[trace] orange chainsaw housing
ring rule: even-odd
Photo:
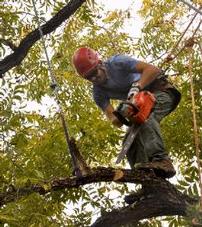
[[[155,98],[155,97],[151,92],[147,91],[140,91],[134,98],[133,96],[133,100],[130,100],[131,105],[130,103],[128,106],[128,119],[133,122],[140,124],[144,123],[148,118],[155,104],[156,99]]]

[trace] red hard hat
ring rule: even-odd
[[[98,57],[98,54],[93,49],[85,47],[82,47],[75,51],[74,55],[73,56],[73,63],[78,73],[82,76],[84,76],[93,69],[97,66],[100,61]]]

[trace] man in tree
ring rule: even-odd
[[[154,109],[145,123],[141,127],[136,137],[127,154],[127,158],[131,167],[132,168],[153,169],[157,176],[165,178],[173,177],[176,173],[169,157],[165,150],[160,131],[160,121],[168,114],[175,109],[180,100],[180,93],[164,78],[158,78],[161,74],[161,70],[153,65],[140,61],[128,56],[122,55],[117,55],[113,56],[106,61],[101,61],[95,51],[89,48],[84,47],[77,50],[74,54],[73,59],[73,63],[79,75],[93,84],[93,97],[95,102],[102,110],[113,125],[120,127],[123,125],[113,113],[114,109],[110,102],[111,99],[126,100],[131,96],[135,97],[141,90],[147,90],[155,94],[156,102]]]

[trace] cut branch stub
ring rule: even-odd
[[[91,173],[89,172],[91,172],[90,167],[88,167],[85,161],[84,160],[84,159],[79,151],[79,149],[77,148],[75,139],[72,137],[69,143],[69,149],[71,149],[71,152],[74,157],[72,158],[74,158],[74,162],[72,162],[74,166],[73,167],[73,175],[78,176],[76,177],[81,177]]]

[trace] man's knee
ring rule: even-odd
[[[153,114],[156,120],[159,122],[170,113],[172,112],[174,103],[174,97],[170,95],[170,94],[166,92],[159,91],[155,93],[156,100],[156,104],[153,111]]]

